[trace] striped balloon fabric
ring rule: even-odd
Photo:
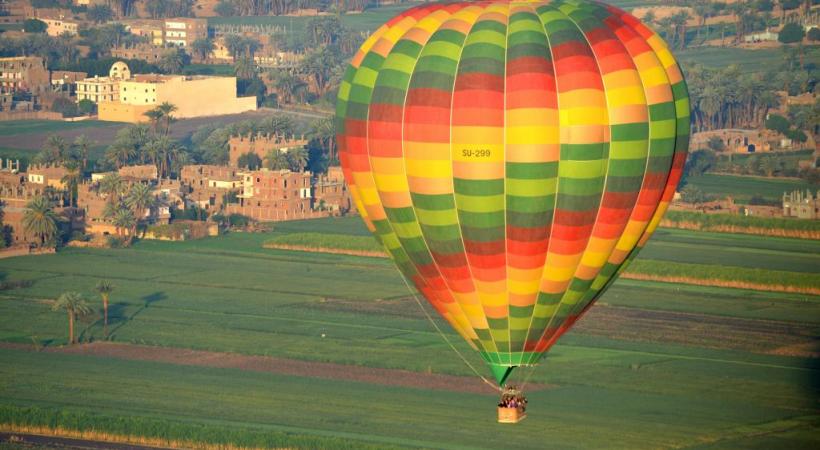
[[[657,226],[674,193],[686,157],[689,129],[689,101],[681,71],[663,40],[629,13],[605,4],[580,0],[459,2],[427,4],[408,10],[382,26],[364,43],[345,74],[337,100],[337,130],[342,168],[361,216],[405,276],[464,339],[481,353],[501,385],[514,366],[531,365],[586,311],[641,248]]]

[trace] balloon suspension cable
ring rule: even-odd
[[[440,327],[437,325],[432,317],[423,306],[422,302],[418,298],[418,296],[407,280],[404,274],[399,270],[402,279],[410,294],[416,302],[430,323],[431,323],[438,333],[449,346],[472,371],[485,383],[498,392],[503,392],[503,389],[490,381],[481,374],[459,351],[450,341],[442,331]]]
[[[536,370],[537,366],[535,364],[528,366],[528,373],[522,382],[521,391],[524,391],[527,385],[529,380],[532,376]]]

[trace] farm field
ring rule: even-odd
[[[797,189],[804,190],[808,189],[813,191],[817,188],[804,180],[777,178],[771,178],[725,175],[706,174],[698,176],[688,177],[688,183],[699,188],[708,195],[712,195],[721,197],[730,196],[738,203],[747,203],[756,194],[769,201],[780,201],[784,192],[789,192]]]
[[[47,120],[20,120],[18,121],[5,121],[0,124],[0,136],[52,133],[57,131],[116,126],[120,124],[114,122],[110,122],[95,120],[86,120],[74,122],[55,121]]]
[[[416,372],[422,380],[428,373],[473,376],[421,314],[390,262],[385,259],[265,249],[262,244],[273,237],[296,233],[319,233],[338,237],[367,235],[358,217],[275,224],[273,233],[240,233],[183,243],[144,241],[127,250],[65,249],[58,254],[0,260],[3,284],[28,280],[28,285],[0,291],[0,317],[14,318],[0,322],[0,417],[42,421],[59,409],[62,426],[76,426],[90,419],[113,432],[209,440],[216,434],[284,446],[358,448],[364,445],[451,448],[551,448],[733,448],[775,443],[792,448],[811,448],[817,445],[817,387],[816,336],[820,335],[820,297],[620,279],[570,334],[565,335],[534,373],[522,368],[512,381],[547,384],[549,388],[530,391],[530,418],[513,428],[494,424],[494,396],[444,388],[434,390],[340,377],[336,379],[146,360],[63,351],[66,324],[63,314],[51,311],[49,300],[69,289],[89,295],[98,278],[108,278],[118,287],[112,297],[111,340],[120,343],[186,349]],[[806,274],[816,271],[820,242],[661,229],[640,256],[646,260],[725,265]],[[84,341],[103,339],[100,323],[78,323]],[[452,333],[448,337],[477,368],[484,365]],[[48,351],[32,352],[33,341]],[[22,406],[35,406],[37,411],[20,411]]]
[[[676,51],[675,56],[685,66],[689,64],[700,64],[713,68],[724,68],[730,65],[736,65],[744,72],[764,72],[784,64],[784,54],[782,49],[778,48],[752,50],[748,49],[725,47],[703,47]],[[805,48],[804,60],[808,63],[820,61],[820,46],[812,45]]]

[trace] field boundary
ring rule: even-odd
[[[620,275],[620,278],[645,281],[652,281],[685,284],[703,286],[708,286],[752,290],[774,292],[799,293],[803,294],[820,295],[820,287],[806,287],[779,285],[728,280],[711,279],[681,276],[668,276],[629,272],[629,268],[625,272]]]

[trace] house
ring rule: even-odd
[[[33,94],[37,94],[46,92],[50,90],[51,78],[42,57],[32,56],[19,56],[17,57],[10,57],[0,58],[0,89],[4,92],[25,92]]]
[[[329,214],[313,210],[312,206],[311,183],[311,174],[307,172],[293,172],[289,170],[261,170],[243,172],[243,190],[237,197],[238,203],[226,205],[226,213],[231,214],[235,213],[244,215],[258,221],[277,221],[323,217]]]
[[[782,201],[783,213],[783,217],[794,217],[802,219],[806,219],[815,220],[820,219],[820,190],[813,195],[808,189],[805,193],[799,190],[796,190],[790,193],[784,193]]]
[[[114,63],[109,71],[109,77],[102,77],[96,76],[92,78],[86,78],[81,81],[76,82],[76,91],[77,101],[87,99],[99,105],[104,102],[116,102],[119,98],[119,85],[122,81],[131,79],[131,73],[129,67],[123,62],[119,61]]]

